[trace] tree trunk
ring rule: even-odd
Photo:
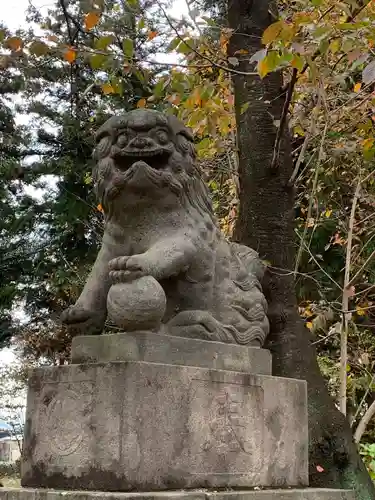
[[[287,270],[293,270],[295,257],[294,224],[294,190],[287,185],[293,170],[290,139],[286,127],[282,138],[279,158],[275,168],[271,168],[277,129],[275,125],[281,118],[285,97],[282,91],[282,74],[273,73],[262,80],[257,76],[234,74],[233,78],[238,135],[240,192],[240,204],[235,236],[235,240],[250,246],[257,250],[262,258],[270,262],[273,267],[286,271],[269,270],[265,278],[264,289],[268,301],[271,330],[267,346],[273,354],[273,375],[307,380],[308,390],[310,485],[317,487],[350,488],[355,490],[358,500],[375,499],[375,489],[357,450],[348,421],[338,410],[329,394],[316,360],[316,352],[309,332],[304,326],[298,313],[293,274]],[[254,66],[248,62],[250,56],[262,48],[261,37],[264,29],[275,20],[270,13],[273,6],[271,1],[230,0],[228,6],[228,17],[229,27],[234,30],[230,43],[229,51],[231,55],[243,60],[237,70],[244,72],[254,72]],[[237,55],[240,49],[247,49],[247,56]],[[249,105],[244,112],[244,104]]]

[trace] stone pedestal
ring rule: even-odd
[[[10,490],[0,489],[0,500],[63,500],[99,500],[168,500],[354,500],[352,493],[338,490],[318,490],[303,488],[308,485],[308,448],[306,382],[271,376],[271,358],[269,352],[262,349],[179,338],[144,332],[135,332],[131,334],[75,338],[72,350],[72,364],[68,366],[36,369],[30,374],[22,471],[22,485],[33,489]],[[250,488],[255,491],[237,491]]]
[[[36,369],[30,378],[22,480],[24,486],[53,488],[94,489],[109,491],[139,491],[187,488],[258,487],[302,486],[308,484],[306,382],[255,374],[256,370],[270,372],[269,352],[258,349],[147,334],[138,338],[133,334],[103,338],[82,338],[74,341],[72,361],[94,361],[94,363]],[[238,368],[244,372],[206,369],[211,362],[214,366]],[[187,359],[196,366],[182,366]],[[239,348],[245,352],[239,357]]]

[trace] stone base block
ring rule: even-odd
[[[212,492],[203,490],[133,493],[118,493],[78,491],[57,491],[38,489],[34,490],[30,489],[0,489],[0,500],[355,500],[355,496],[353,492],[345,490],[319,489],[303,489],[279,490],[257,491],[232,491]]]
[[[226,370],[266,375],[271,375],[271,355],[269,351],[261,348],[244,346],[170,336],[157,333],[141,331],[137,332],[96,336],[81,336],[73,338],[72,349],[72,364],[120,361],[141,361]]]
[[[116,362],[41,368],[33,371],[29,380],[29,386],[22,472],[22,486],[34,487],[115,491],[142,491],[193,488],[210,488],[233,487],[237,488],[301,486],[308,484],[308,466],[306,385],[304,381],[201,368],[141,362]]]

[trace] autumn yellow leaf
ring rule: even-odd
[[[304,62],[302,58],[297,54],[295,54],[290,64],[291,64],[291,66],[301,72],[304,66]]]
[[[111,94],[115,92],[113,87],[110,82],[105,82],[101,87],[102,90],[105,95]]]
[[[356,314],[359,316],[365,316],[366,314],[366,310],[365,308],[358,305],[356,307]]]
[[[99,204],[98,203],[97,208],[98,211],[103,213],[103,208],[101,204]]]
[[[312,313],[311,309],[308,308],[304,310],[303,315],[303,316],[308,317],[314,316],[313,315],[313,311]]]
[[[145,98],[141,98],[138,102],[137,104],[137,108],[145,108],[147,104],[147,102]]]
[[[332,40],[329,47],[330,47],[330,49],[333,54],[337,53],[340,48],[341,43],[340,39],[335,38],[337,39]]]
[[[244,49],[241,49],[236,51],[235,50],[234,55],[244,55],[248,54],[248,50]]]
[[[220,36],[220,46],[223,52],[226,53],[228,44],[229,42],[228,34],[226,30],[223,30]]]
[[[332,213],[332,209],[327,209],[325,212],[325,217],[329,218],[330,217]]]
[[[264,78],[269,72],[269,68],[266,60],[264,59],[260,61],[258,65],[258,72],[261,78]]]
[[[313,324],[310,320],[309,322],[305,322],[307,323],[305,324],[308,329],[311,330],[313,328]]]
[[[281,21],[277,21],[266,28],[266,29],[263,33],[262,40],[263,45],[267,45],[275,41],[281,32],[283,25]]]
[[[355,84],[353,90],[356,93],[360,92],[361,88],[361,83],[359,82]]]
[[[90,30],[95,27],[98,23],[100,18],[100,14],[97,12],[90,12],[85,15],[84,22],[86,30]]]
[[[156,31],[149,31],[148,34],[148,40],[153,40],[158,34],[158,32]]]
[[[66,50],[64,54],[64,59],[70,63],[71,65],[76,59],[76,55],[77,57],[76,51],[74,48],[70,48]]]
[[[365,151],[367,151],[371,149],[373,147],[375,140],[374,138],[368,138],[361,142],[363,146]]]
[[[21,50],[23,45],[23,41],[18,37],[11,37],[6,40],[5,45],[9,48],[14,51],[19,51]]]

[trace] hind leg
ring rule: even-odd
[[[230,326],[223,325],[212,316],[208,311],[196,310],[189,310],[187,311],[182,311],[175,316],[165,325],[166,329],[166,334],[180,337],[214,341],[228,343],[236,343]]]

